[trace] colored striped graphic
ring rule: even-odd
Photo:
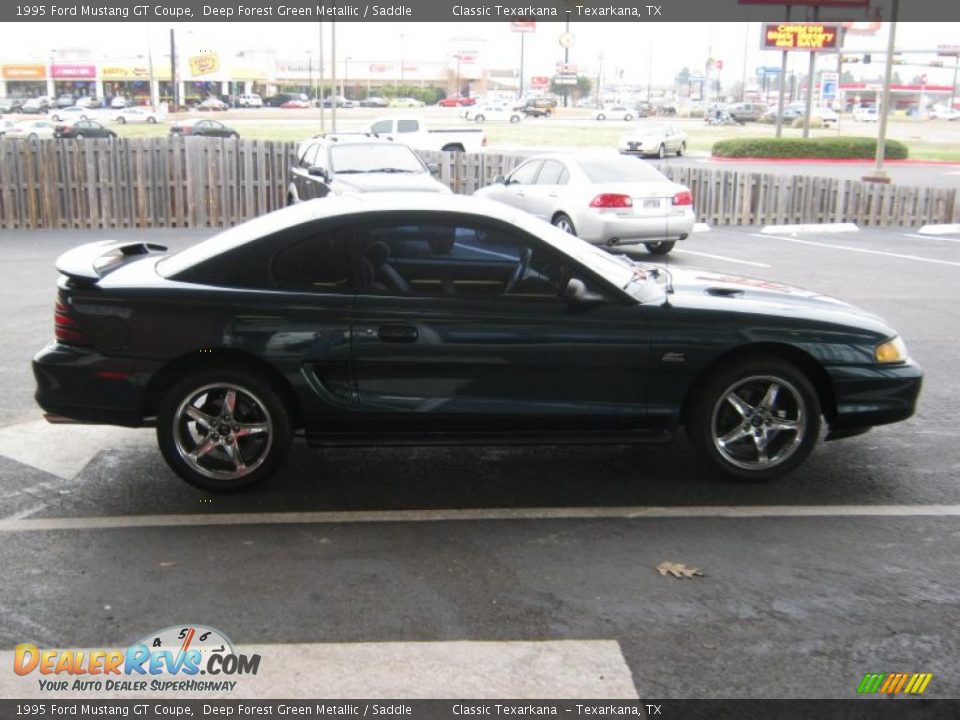
[[[933,673],[867,673],[863,678],[857,688],[857,693],[868,694],[878,693],[889,694],[898,694],[902,692],[908,694],[923,694],[933,677]]]

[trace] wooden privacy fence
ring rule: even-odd
[[[157,138],[113,141],[0,140],[0,229],[79,228],[227,227],[284,206],[287,174],[297,146],[293,142],[191,138]],[[960,222],[959,190],[872,184],[821,177],[777,175],[689,166],[666,161],[662,168],[667,177],[691,187],[699,220],[712,225],[756,225],[835,222],[853,222],[866,226],[918,226],[923,224]],[[526,155],[423,152],[424,159],[440,165],[440,179],[458,193],[470,193],[515,168]]]
[[[286,173],[297,144],[267,141],[190,138],[159,138],[151,139],[107,141],[0,140],[0,229],[28,228],[227,227],[284,206]]]

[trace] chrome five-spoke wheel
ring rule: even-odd
[[[174,419],[176,447],[181,457],[193,470],[207,477],[224,480],[234,480],[256,470],[267,458],[273,439],[273,424],[270,413],[264,403],[250,391],[231,384],[212,384],[200,388],[181,402]]]
[[[770,376],[756,376],[742,379],[727,389],[716,403],[711,420],[711,433],[716,450],[731,464],[747,470],[762,469],[779,465],[787,460],[802,444],[805,434],[804,402],[798,390],[783,379]]]
[[[160,448],[166,462],[181,477],[197,487],[212,491],[236,491],[266,479],[282,463],[292,436],[288,397],[290,393],[281,388],[282,381],[248,369],[221,368],[197,371],[167,391],[158,411],[157,435]]]
[[[713,371],[693,388],[685,419],[687,434],[695,450],[717,470],[730,477],[754,481],[769,480],[789,472],[800,464],[810,452],[818,439],[821,423],[820,395],[810,378],[794,364],[778,357],[759,354],[730,361],[725,367]]]

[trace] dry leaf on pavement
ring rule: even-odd
[[[676,578],[691,578],[695,576],[704,576],[699,568],[692,568],[684,564],[665,561],[656,567],[659,573],[664,576],[669,574]]]

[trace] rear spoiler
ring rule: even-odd
[[[168,247],[159,244],[139,242],[118,242],[107,240],[86,244],[70,250],[60,256],[56,262],[56,269],[74,281],[85,284],[93,284],[110,272],[123,264],[126,259],[130,257],[148,254],[153,251],[164,252]]]

